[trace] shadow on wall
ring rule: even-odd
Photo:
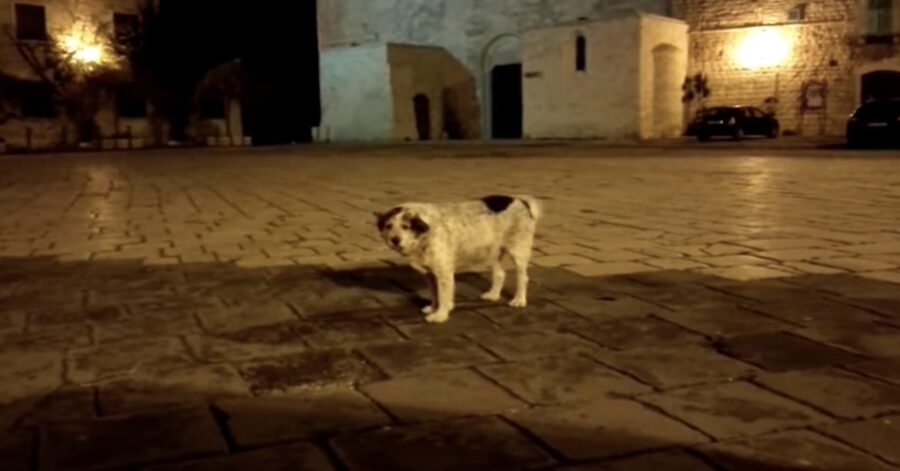
[[[455,139],[478,139],[480,135],[480,116],[477,102],[475,81],[471,73],[452,55],[443,48],[394,44],[388,46],[394,104],[395,134],[399,137],[410,140]]]

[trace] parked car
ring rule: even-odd
[[[749,106],[724,106],[708,108],[698,113],[698,117],[692,125],[692,131],[700,141],[706,141],[715,136],[728,136],[737,140],[750,135],[758,135],[773,138],[777,137],[781,129],[777,119],[758,108]]]
[[[850,147],[858,147],[879,144],[900,144],[900,98],[890,100],[879,100],[867,102],[856,109],[853,114],[849,117],[846,128],[846,134],[847,142]]]

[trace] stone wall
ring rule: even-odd
[[[896,46],[887,46],[889,52],[877,66],[865,53],[873,47],[857,45],[865,29],[864,2],[852,0],[818,1],[805,3],[804,17],[795,22],[788,19],[788,12],[800,4],[792,0],[734,0],[727,2],[703,0],[674,0],[673,14],[689,23],[691,32],[689,73],[702,72],[708,76],[711,93],[706,105],[743,104],[770,107],[775,111],[783,130],[804,135],[843,135],[847,115],[859,104],[859,76],[866,71],[881,69],[900,70],[896,57]],[[760,34],[778,35],[788,48],[782,63],[755,68],[746,66],[741,59],[741,47],[753,35]],[[807,94],[810,84],[825,84],[823,107],[811,106],[813,102]],[[895,30],[900,24],[900,2],[894,0]]]
[[[664,0],[318,0],[320,47],[325,51],[331,48],[376,41],[442,47],[466,67],[475,81],[477,97],[481,107],[481,134],[489,137],[491,116],[489,90],[489,76],[491,68],[495,65],[521,61],[521,33],[529,29],[574,21],[580,18],[594,18],[605,12],[632,9],[664,14],[668,11],[668,2]],[[346,82],[344,87],[352,87],[353,78],[333,77]]]
[[[417,95],[425,95],[430,105],[431,139],[477,139],[480,135],[479,110],[475,93],[475,82],[470,72],[457,60],[442,48],[391,44],[387,48],[393,104],[394,129],[393,138],[397,140],[418,140],[414,100]]]
[[[638,80],[639,18],[634,14],[611,21],[589,22],[538,29],[526,32],[523,37],[525,83],[523,87],[524,134],[526,138],[608,138],[637,137],[637,124]],[[586,42],[586,66],[584,71],[576,71],[576,38],[583,35]]]
[[[680,21],[654,15],[629,13],[608,15],[602,20],[577,23],[529,31],[524,34],[524,63],[525,67],[524,110],[525,136],[532,138],[574,138],[611,139],[672,137],[681,134],[682,119],[680,93],[687,62],[687,25]],[[586,70],[578,71],[576,65],[576,40],[580,36],[586,40]]]
[[[327,141],[388,140],[394,137],[393,98],[390,85],[387,46],[379,42],[364,45],[332,48],[322,51],[320,60],[322,115],[317,140]]]

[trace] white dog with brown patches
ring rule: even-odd
[[[397,206],[384,213],[376,213],[377,225],[383,239],[390,248],[409,258],[413,268],[427,276],[432,294],[431,304],[423,309],[427,322],[444,323],[454,307],[454,275],[459,272],[490,269],[492,276],[491,288],[481,296],[484,300],[499,301],[506,275],[502,262],[504,255],[513,261],[516,272],[516,287],[514,297],[508,304],[513,307],[525,307],[527,303],[528,265],[530,261],[536,228],[541,211],[538,201],[530,196],[510,196],[494,195],[477,200],[458,203],[437,204],[427,203],[408,203]]]

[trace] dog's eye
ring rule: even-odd
[[[393,228],[393,225],[390,223],[389,223],[385,225],[385,228],[389,230]]]
[[[410,226],[405,224],[401,226],[401,229],[405,231],[410,229]]]

